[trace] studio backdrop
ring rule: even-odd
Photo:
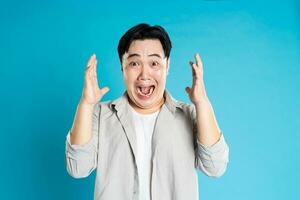
[[[171,61],[167,84],[168,89],[176,99],[190,103],[184,87],[191,85],[191,69],[188,62],[193,59],[194,53],[198,52],[203,60],[204,79],[208,96],[213,106],[218,123],[224,134],[230,149],[229,163],[225,174],[218,179],[205,176],[202,172],[198,172],[200,199],[253,200],[266,200],[297,199],[299,189],[300,167],[299,153],[300,149],[299,117],[300,111],[300,4],[298,0],[280,1],[191,0],[181,1],[78,1],[64,0],[42,1],[0,0],[0,79],[1,95],[0,100],[1,112],[0,119],[1,127],[0,200],[34,199],[53,200],[93,199],[95,173],[84,179],[75,179],[67,174],[65,162],[65,140],[68,131],[71,127],[84,82],[83,77],[86,63],[91,53],[96,53],[98,60],[98,78],[100,87],[107,86],[111,88],[102,101],[114,99],[122,95],[125,90],[117,50],[117,45],[120,38],[128,28],[142,22],[161,25],[169,32],[173,46],[170,57]]]

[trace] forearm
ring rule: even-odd
[[[207,97],[203,97],[203,99],[196,104],[194,104],[196,109],[196,113],[197,129],[198,130],[197,135],[198,139],[200,143],[206,146],[210,146],[216,143],[220,138],[220,130],[217,123],[214,113],[213,109],[209,100]]]
[[[92,104],[86,104],[81,101],[80,101],[78,105],[71,130],[70,139],[71,144],[82,145],[86,144],[91,138],[92,136],[92,118],[94,105]]]

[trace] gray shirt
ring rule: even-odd
[[[152,200],[198,200],[198,182],[196,170],[200,170],[205,174],[212,177],[220,177],[226,171],[229,154],[229,149],[226,143],[222,132],[219,140],[213,146],[205,146],[200,143],[197,138],[196,112],[194,104],[188,104],[175,100],[166,89],[164,95],[166,99],[158,115],[155,126],[152,138],[152,169],[150,189]],[[94,106],[92,129],[92,138],[86,145],[71,145],[69,140],[70,134],[69,130],[66,140],[66,165],[68,173],[75,178],[80,178],[87,177],[92,171],[96,169],[96,175],[94,195],[94,200],[137,200],[139,195],[139,185],[138,172],[136,162],[137,147],[135,130],[133,126],[132,115],[130,110],[126,91],[121,97],[113,101],[99,102]]]

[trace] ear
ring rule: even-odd
[[[122,73],[123,71],[123,66],[124,68],[123,64],[124,66],[124,61],[120,61],[121,71]]]
[[[124,69],[125,67],[126,61],[125,57],[126,58],[128,54],[128,52],[125,52],[122,56],[122,60],[120,61],[121,69],[122,73]]]
[[[168,75],[170,66],[170,56],[167,60],[167,66],[166,64],[167,72],[166,74]]]

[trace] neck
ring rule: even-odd
[[[159,102],[150,108],[143,108],[139,107],[131,101],[130,97],[129,99],[129,103],[135,111],[141,114],[151,114],[159,110],[164,103],[165,102],[165,98],[163,96]]]

